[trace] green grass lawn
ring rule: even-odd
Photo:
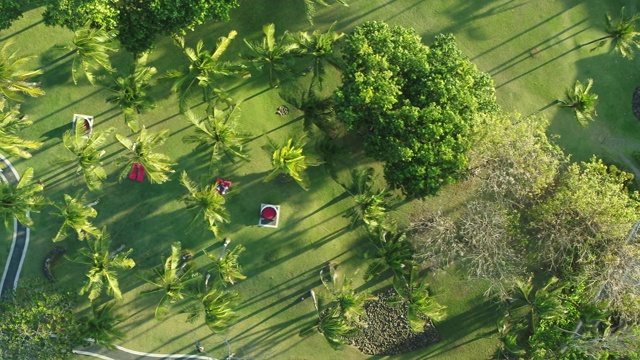
[[[240,126],[256,138],[249,143],[250,162],[216,164],[214,174],[208,174],[208,159],[182,143],[182,137],[193,130],[179,112],[175,95],[169,94],[170,83],[160,82],[153,90],[159,106],[141,117],[151,131],[169,129],[171,137],[161,149],[177,162],[172,181],[161,185],[124,181],[119,184],[113,160],[122,153],[113,137],[106,148],[109,178],[99,199],[97,225],[108,225],[115,247],[123,242],[134,249],[135,269],[120,276],[124,295],[120,310],[127,318],[120,328],[128,335],[122,345],[135,350],[162,353],[190,353],[198,339],[218,358],[224,355],[222,336],[212,335],[200,319],[193,324],[185,322],[185,315],[175,314],[160,322],[152,319],[157,296],[137,296],[147,287],[136,275],[160,263],[173,241],[181,241],[184,247],[197,251],[196,263],[202,270],[208,263],[201,250],[217,252],[223,244],[197,225],[188,228],[191,216],[176,199],[183,191],[176,176],[185,169],[193,179],[211,182],[217,175],[233,180],[233,192],[227,196],[232,222],[223,226],[221,234],[248,248],[240,259],[248,279],[233,286],[242,296],[238,322],[224,336],[246,355],[266,354],[278,359],[367,359],[352,347],[335,353],[318,333],[304,339],[297,336],[303,325],[315,318],[312,302],[298,299],[312,288],[322,294],[318,273],[325,261],[337,262],[343,275],[367,267],[362,255],[368,247],[362,230],[347,231],[348,220],[341,216],[353,203],[321,167],[311,168],[311,188],[307,193],[294,183],[262,182],[270,167],[268,154],[260,148],[270,139],[280,141],[303,134],[301,114],[295,111],[283,118],[273,112],[282,101],[263,76],[257,75],[247,81],[229,81],[232,97],[242,100]],[[348,0],[350,7],[335,6],[319,9],[315,27],[325,29],[336,20],[338,30],[347,32],[367,20],[379,20],[414,28],[428,45],[437,33],[453,32],[465,54],[496,80],[498,101],[504,109],[528,115],[538,111],[552,121],[550,132],[561,135],[557,142],[577,160],[585,160],[594,154],[621,165],[640,144],[640,124],[631,113],[631,93],[638,84],[637,60],[630,61],[600,49],[594,52],[576,46],[603,35],[603,12],[617,14],[621,4],[635,11],[632,1],[615,1],[613,5],[599,1],[451,0],[447,1],[387,0]],[[65,53],[52,47],[56,43],[69,43],[72,35],[68,30],[45,27],[40,21],[40,9],[35,9],[0,34],[1,41],[14,41],[16,50],[35,55],[32,66],[46,69],[41,80],[47,96],[27,101],[22,108],[35,122],[25,135],[45,142],[30,160],[10,159],[21,173],[29,166],[46,185],[45,195],[56,201],[85,187],[70,168],[54,164],[66,152],[59,139],[76,112],[95,116],[97,132],[114,126],[119,134],[129,134],[120,113],[104,100],[109,94],[103,87],[71,83],[69,58],[58,59]],[[482,298],[482,283],[470,283],[460,274],[452,270],[430,274],[430,281],[439,300],[448,307],[448,319],[437,325],[444,340],[426,349],[397,359],[486,359],[499,343],[495,332],[498,310]],[[200,37],[210,49],[218,38],[235,29],[239,33],[227,53],[230,57],[244,50],[243,37],[260,38],[262,24],[274,22],[278,32],[310,29],[303,14],[302,1],[271,1],[245,0],[232,14],[230,23],[203,25],[187,38],[192,47]],[[578,79],[583,80],[594,78],[594,92],[600,95],[597,120],[587,128],[580,127],[568,110],[549,105]],[[33,216],[35,223],[22,277],[42,277],[41,267],[58,225],[47,209]],[[406,224],[411,213],[454,210],[469,193],[466,184],[446,187],[438,197],[404,204],[395,215]],[[158,68],[159,75],[185,62],[176,46],[164,38],[149,58],[149,64]],[[357,142],[350,137],[340,140],[350,152],[338,166],[342,178],[355,166],[379,166],[363,156]],[[61,287],[78,288],[84,269],[63,258],[54,269]],[[257,227],[260,203],[281,204],[282,214],[279,229]],[[3,230],[4,245],[0,247],[0,264],[3,268],[12,236]],[[129,58],[121,52],[113,56],[114,65],[122,70]],[[389,285],[389,278],[369,285],[356,278],[357,284],[374,289]],[[70,238],[62,243],[72,253],[83,244]]]

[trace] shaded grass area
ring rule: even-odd
[[[221,162],[209,174],[207,159],[182,143],[181,138],[192,130],[178,112],[176,96],[169,92],[170,83],[160,81],[153,90],[159,106],[142,117],[142,122],[153,131],[169,129],[172,137],[161,149],[177,162],[172,182],[161,185],[115,181],[119,171],[112,163],[122,152],[112,137],[108,143],[106,160],[110,176],[99,199],[97,225],[108,225],[116,247],[122,242],[134,248],[135,270],[121,275],[121,286],[125,297],[120,306],[127,319],[121,327],[128,335],[122,346],[151,352],[192,353],[198,340],[217,358],[227,354],[222,338],[231,339],[240,356],[266,354],[278,359],[367,359],[353,348],[338,352],[331,350],[319,334],[299,339],[297,332],[315,317],[312,302],[298,299],[312,288],[322,295],[318,272],[327,260],[338,262],[344,275],[366,266],[362,255],[368,247],[362,230],[346,231],[348,220],[341,217],[353,203],[320,167],[311,169],[311,191],[305,192],[294,183],[261,182],[270,168],[267,155],[260,147],[270,139],[280,141],[302,133],[302,120],[295,110],[286,118],[273,114],[282,101],[263,75],[254,70],[250,81],[228,80],[225,85],[236,100],[243,100],[240,126],[255,137],[248,144],[251,163]],[[577,160],[587,160],[593,153],[615,163],[639,148],[640,129],[630,110],[631,93],[638,83],[638,60],[630,61],[605,53],[606,48],[591,52],[576,46],[602,35],[602,15],[606,10],[616,13],[622,4],[635,12],[637,6],[629,1],[604,2],[596,1],[456,0],[441,2],[410,0],[349,0],[350,6],[319,7],[315,27],[324,29],[337,20],[336,30],[347,31],[366,20],[380,20],[415,28],[428,44],[438,32],[454,32],[464,53],[495,78],[499,102],[505,110],[528,114],[539,112],[552,120],[551,132],[560,134],[559,144]],[[138,296],[147,286],[137,277],[159,263],[174,240],[197,252],[196,263],[203,273],[209,264],[201,251],[217,252],[223,244],[196,224],[188,228],[192,215],[175,199],[183,193],[176,176],[183,170],[199,181],[212,181],[217,176],[228,177],[235,183],[227,202],[233,223],[223,226],[222,233],[248,249],[239,259],[248,278],[234,287],[243,297],[236,324],[224,335],[211,335],[201,319],[190,325],[183,315],[175,314],[160,323],[152,318],[157,296]],[[25,135],[45,142],[31,160],[11,159],[20,172],[34,166],[37,178],[46,182],[45,195],[58,202],[65,193],[73,194],[84,185],[71,168],[54,164],[56,159],[66,154],[59,137],[68,129],[74,112],[95,115],[97,132],[113,126],[119,134],[129,134],[119,111],[104,101],[109,93],[101,87],[70,83],[70,59],[52,48],[55,43],[69,43],[72,35],[67,29],[45,27],[40,21],[41,8],[30,11],[10,29],[0,32],[0,41],[12,40],[20,51],[37,55],[31,63],[46,70],[41,80],[47,95],[24,103],[23,110],[36,122]],[[461,275],[452,270],[430,275],[430,281],[439,300],[448,307],[449,317],[437,326],[444,340],[425,350],[397,357],[405,359],[485,359],[498,344],[495,326],[499,312],[482,298],[482,283],[470,283]],[[233,13],[231,23],[202,25],[186,39],[191,46],[201,37],[209,48],[232,28],[240,33],[227,52],[230,59],[244,50],[243,37],[258,39],[263,23],[274,22],[278,32],[310,29],[303,15],[302,2],[244,0]],[[599,118],[587,128],[581,128],[567,110],[550,105],[577,78],[581,80],[594,77],[594,91],[600,95]],[[32,242],[22,276],[41,277],[41,263],[50,249],[58,223],[49,216],[52,207],[33,215]],[[417,213],[455,212],[468,195],[465,183],[445,188],[438,197],[403,204],[395,214],[403,224]],[[148,61],[161,74],[185,62],[170,39],[162,39]],[[338,167],[341,179],[355,166],[380,165],[364,157],[357,141],[350,136],[341,141],[350,152]],[[85,269],[62,258],[54,269],[61,287],[76,289]],[[260,202],[282,205],[282,216],[279,229],[258,228],[257,219]],[[116,67],[124,70],[130,57],[122,52],[111,57]],[[2,238],[8,238],[0,249],[0,264],[3,268],[11,237],[5,230]],[[389,285],[388,279],[363,285],[358,278],[357,285],[374,290]],[[83,244],[68,239],[62,243],[72,254]],[[325,86],[329,89],[340,80],[334,75]]]

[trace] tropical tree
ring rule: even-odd
[[[201,301],[204,307],[205,317],[205,322],[212,332],[216,333],[224,331],[229,326],[231,322],[236,316],[234,309],[238,304],[240,297],[236,292],[226,290],[218,284],[216,284],[210,288],[202,297]]]
[[[33,168],[27,168],[16,185],[5,182],[0,182],[0,218],[4,220],[5,226],[9,229],[10,222],[15,218],[22,224],[28,227],[33,226],[33,222],[29,216],[29,212],[39,212],[40,208],[48,204],[44,197],[40,193],[44,190],[44,186],[41,182],[31,183],[34,175]]]
[[[606,29],[607,35],[580,45],[582,47],[589,45],[593,43],[599,43],[590,51],[593,51],[605,45],[610,42],[611,50],[620,53],[622,56],[631,60],[634,56],[633,47],[640,48],[640,39],[636,39],[640,36],[640,31],[638,31],[636,22],[640,19],[640,14],[637,13],[630,17],[625,17],[625,7],[622,7],[620,11],[620,16],[618,20],[614,21],[609,13],[605,13]]]
[[[239,280],[243,280],[247,277],[241,273],[242,270],[238,261],[238,258],[241,253],[245,251],[244,246],[240,245],[229,251],[225,251],[224,253],[217,257],[213,254],[205,254],[212,260],[216,272],[218,273],[221,283],[226,286],[227,283],[232,285]]]
[[[405,276],[410,269],[413,262],[413,251],[411,245],[406,239],[406,233],[402,231],[397,231],[393,229],[387,229],[385,225],[373,229],[369,234],[369,238],[374,246],[376,251],[365,253],[365,258],[372,259],[364,275],[364,279],[367,280],[377,276],[387,269],[391,269],[395,278]]]
[[[187,144],[192,143],[197,144],[196,149],[203,148],[210,153],[210,164],[212,165],[223,154],[232,160],[236,157],[248,161],[249,159],[247,155],[243,153],[244,144],[248,139],[248,135],[237,130],[237,126],[236,119],[238,115],[236,111],[238,108],[236,104],[224,111],[214,108],[203,118],[197,117],[194,113],[189,110],[185,112],[185,116],[189,122],[195,126],[195,134],[184,136],[182,141]]]
[[[281,175],[288,176],[294,180],[305,190],[309,189],[310,182],[308,176],[305,172],[308,166],[316,166],[321,164],[321,162],[307,157],[303,153],[303,148],[306,143],[305,137],[303,137],[295,143],[291,137],[284,145],[280,146],[271,143],[264,149],[273,151],[271,161],[273,169],[264,180],[264,182],[270,181]]]
[[[389,197],[388,189],[374,190],[374,169],[370,167],[361,170],[353,169],[351,173],[351,186],[344,186],[345,190],[354,198],[355,206],[344,215],[352,218],[351,227],[355,226],[361,220],[368,229],[374,229],[382,225],[389,207],[387,200]]]
[[[125,179],[135,164],[141,164],[144,168],[150,183],[163,183],[169,180],[168,174],[175,172],[171,168],[174,164],[168,156],[164,154],[154,152],[153,150],[164,143],[168,137],[168,130],[164,130],[157,134],[149,133],[144,126],[143,126],[135,142],[119,134],[114,135],[116,138],[125,149],[128,150],[128,154],[125,155],[116,160],[116,164],[124,167],[119,177],[120,180]]]
[[[187,259],[183,259],[181,246],[180,242],[174,242],[171,246],[171,252],[161,267],[157,267],[153,270],[155,275],[153,278],[145,278],[143,279],[154,287],[141,293],[148,294],[161,293],[162,296],[155,310],[155,318],[160,321],[174,304],[180,300],[185,299],[188,284],[196,278],[198,274],[194,272],[194,268]]]
[[[299,54],[299,45],[291,40],[288,32],[286,32],[280,37],[276,39],[275,32],[275,25],[271,23],[263,26],[263,30],[264,36],[261,42],[244,40],[245,44],[249,47],[250,52],[241,56],[252,63],[259,69],[267,68],[269,76],[269,82],[271,87],[277,86],[280,77],[287,77],[291,76],[291,68],[293,64],[293,57]]]
[[[23,158],[30,158],[31,156],[28,150],[38,149],[42,144],[41,142],[24,139],[17,135],[17,132],[26,127],[30,126],[33,122],[29,120],[27,116],[21,116],[19,104],[10,108],[5,111],[4,105],[5,101],[4,99],[0,99],[0,130],[0,150],[10,156],[15,156]]]
[[[102,132],[93,131],[89,134],[86,133],[83,122],[78,121],[73,131],[67,131],[63,134],[62,141],[65,148],[74,155],[72,158],[57,160],[61,164],[77,164],[76,173],[81,173],[89,190],[94,191],[102,189],[102,183],[106,178],[106,172],[103,168],[101,158],[105,154],[105,150],[98,149],[105,143],[107,137],[112,133],[114,129],[110,128]]]
[[[155,107],[155,100],[147,93],[151,86],[151,79],[157,72],[155,67],[146,66],[147,56],[147,52],[136,60],[130,67],[128,75],[121,77],[114,78],[112,84],[107,88],[115,94],[105,100],[117,105],[124,115],[125,122],[132,132],[136,132],[139,130],[138,115],[147,110]]]
[[[303,112],[304,120],[304,127],[306,131],[310,131],[313,124],[317,127],[331,138],[336,138],[344,133],[344,125],[336,119],[336,115],[334,109],[334,101],[332,96],[323,97],[314,89],[302,90],[295,85],[290,87],[288,86],[278,94],[283,100],[292,105],[297,109]]]
[[[39,82],[35,82],[31,79],[43,73],[42,70],[25,70],[25,66],[34,56],[22,57],[18,56],[17,51],[9,53],[9,48],[13,43],[10,41],[4,44],[0,50],[0,93],[4,99],[19,102],[25,101],[23,95],[34,97],[43,96],[45,92],[41,88]]]
[[[335,274],[333,266],[329,266],[330,272],[330,281],[326,280],[321,271],[320,278],[323,284],[331,294],[331,299],[336,302],[340,314],[348,324],[361,327],[365,325],[364,319],[367,315],[364,307],[366,302],[379,299],[367,291],[363,291],[356,293],[353,288],[353,280],[345,276],[339,283],[337,274]]]
[[[52,240],[55,242],[60,241],[67,237],[69,229],[73,229],[77,234],[79,240],[83,240],[89,234],[96,236],[100,236],[100,230],[93,225],[89,219],[97,217],[97,211],[87,203],[85,194],[78,193],[73,197],[64,193],[64,205],[55,205],[59,212],[52,213],[52,215],[63,218],[63,222],[60,228]]]
[[[293,35],[294,40],[298,45],[302,53],[312,59],[312,65],[313,77],[310,87],[317,83],[321,91],[322,85],[326,71],[326,66],[331,65],[340,70],[342,61],[340,57],[336,54],[335,47],[337,43],[345,34],[332,31],[336,23],[334,22],[326,32],[322,32],[317,30],[312,33],[304,32],[299,32]]]
[[[558,99],[557,102],[564,107],[572,108],[575,114],[577,121],[583,126],[587,126],[589,121],[594,121],[593,117],[597,116],[596,109],[598,94],[589,93],[593,85],[593,79],[588,79],[586,86],[577,79],[574,86],[566,91],[566,100]]]
[[[10,28],[13,22],[14,21],[22,17],[23,13],[23,5],[21,1],[15,0],[4,0],[1,2],[2,8],[2,12],[0,15],[0,29],[4,30]]]
[[[224,101],[227,105],[231,106],[234,102],[219,85],[219,78],[222,76],[243,75],[245,77],[249,75],[243,64],[221,60],[221,58],[237,34],[236,30],[231,30],[227,37],[220,37],[215,47],[212,52],[205,50],[203,40],[199,41],[195,48],[186,47],[184,37],[174,37],[176,45],[180,47],[189,60],[189,64],[183,68],[170,70],[165,76],[166,78],[175,79],[172,88],[172,92],[179,93],[180,107],[181,112],[188,108],[187,100],[199,89],[201,89],[204,103],[215,105],[220,100]]]
[[[75,30],[72,42],[74,45],[65,47],[74,55],[72,66],[72,79],[77,85],[79,73],[83,71],[90,84],[95,84],[95,78],[93,71],[102,68],[109,72],[114,72],[109,59],[109,53],[118,50],[113,44],[115,35],[113,31],[108,31],[103,27],[92,27],[92,23],[89,19],[82,28]]]
[[[187,209],[197,209],[198,212],[191,223],[195,222],[201,215],[203,219],[207,224],[209,229],[216,236],[219,234],[218,223],[229,223],[230,217],[224,205],[225,201],[224,197],[217,191],[215,184],[207,185],[201,188],[188,177],[186,171],[183,171],[180,178],[180,183],[187,189],[188,194],[182,196],[178,199],[185,203]]]
[[[92,301],[99,297],[105,287],[108,294],[113,296],[117,299],[122,299],[122,295],[119,286],[118,275],[115,269],[132,269],[135,265],[135,261],[129,257],[133,249],[122,252],[113,252],[110,250],[111,242],[111,238],[104,226],[98,235],[91,235],[87,236],[86,247],[80,249],[76,256],[70,258],[71,261],[91,266],[86,275],[88,278],[78,294],[83,295],[88,292],[88,298]]]
[[[321,313],[317,311],[318,318],[317,322],[302,329],[299,334],[301,336],[307,336],[317,331],[323,335],[331,347],[336,350],[342,349],[346,344],[346,338],[353,336],[359,331],[356,325],[348,323],[342,315],[338,307],[332,307]]]
[[[407,306],[407,318],[413,331],[418,333],[424,331],[425,326],[427,317],[435,321],[441,321],[446,317],[445,307],[438,303],[429,293],[428,284],[418,280],[418,273],[417,266],[411,264],[411,269],[406,276],[400,277],[396,277],[393,284],[395,291],[399,296],[390,302],[396,304],[405,303]]]
[[[111,301],[99,306],[92,302],[92,317],[82,317],[80,320],[83,335],[93,340],[96,345],[102,346],[111,349],[115,348],[114,344],[116,340],[121,340],[125,338],[125,334],[116,328],[117,325],[126,319],[124,315],[119,314],[115,314],[114,310],[115,306],[115,302]]]
[[[305,11],[306,17],[308,21],[311,25],[315,25],[313,20],[316,14],[316,4],[318,4],[324,6],[329,6],[328,2],[324,0],[303,0],[305,8]],[[337,0],[335,1],[339,3],[346,7],[349,5],[343,0]]]

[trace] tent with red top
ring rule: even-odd
[[[131,170],[128,177],[131,181],[132,180],[140,182],[144,181],[145,175],[145,170],[143,165],[138,163],[133,163]]]
[[[261,204],[260,217],[258,225],[262,227],[270,227],[277,228],[279,223],[280,213],[280,206],[278,205],[265,204]]]

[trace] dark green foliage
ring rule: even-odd
[[[368,155],[385,162],[385,177],[392,187],[401,188],[408,197],[422,197],[435,194],[439,188],[460,178],[468,163],[466,153],[470,146],[467,138],[477,114],[497,111],[493,83],[487,74],[480,72],[459,50],[452,35],[439,35],[431,47],[423,45],[420,38],[413,30],[378,22],[367,22],[359,27],[349,36],[343,49],[343,59],[346,66],[342,76],[343,84],[336,92],[336,113],[349,129],[366,131],[365,150]]]
[[[21,7],[23,2],[16,0],[0,0],[0,30],[9,28],[12,24],[12,22],[22,17],[22,11]]]
[[[0,359],[49,359],[54,360],[67,358],[71,352],[72,348],[83,343],[83,336],[80,325],[73,312],[76,304],[73,296],[69,293],[54,292],[51,288],[32,282],[21,282],[21,286],[14,293],[6,294],[0,303]]]
[[[225,21],[229,19],[229,11],[238,6],[237,0],[119,0],[47,0],[46,9],[43,15],[46,24],[63,26],[72,29],[76,29],[90,19],[95,26],[103,26],[109,30],[117,30],[119,40],[123,47],[134,54],[138,54],[152,48],[159,35],[177,35],[191,29],[195,26],[210,20],[217,21]]]

